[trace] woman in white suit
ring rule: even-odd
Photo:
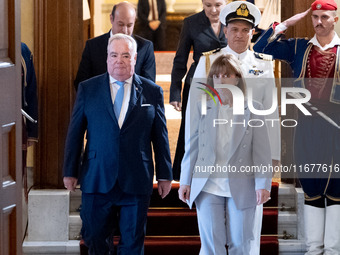
[[[227,244],[229,255],[248,255],[250,248],[250,242],[253,238],[253,232],[254,216],[256,205],[264,203],[270,199],[271,180],[271,172],[262,172],[264,166],[268,167],[271,163],[271,156],[269,139],[264,118],[250,112],[246,102],[243,115],[233,115],[233,96],[228,88],[216,88],[220,98],[216,96],[215,100],[207,100],[206,115],[202,115],[202,103],[198,102],[190,106],[190,120],[186,125],[185,155],[182,161],[182,170],[180,180],[179,198],[191,207],[194,202],[196,206],[201,243],[200,255],[209,255],[213,254],[220,255],[226,254],[225,244]],[[211,67],[207,83],[213,86],[217,84],[231,84],[236,86],[245,94],[245,84],[238,61],[232,54],[225,54],[216,59]],[[260,103],[252,102],[256,110],[261,108]],[[252,171],[256,165],[258,171]]]

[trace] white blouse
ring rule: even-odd
[[[232,128],[229,124],[233,117],[232,110],[233,108],[228,105],[219,105],[219,109],[218,116],[219,119],[224,119],[228,120],[228,123],[224,125],[217,125],[215,129],[217,133],[216,138],[216,148],[215,152],[216,154],[215,165],[214,165],[216,172],[211,174],[202,190],[202,191],[219,196],[227,197],[231,197],[230,189],[229,185],[228,172],[226,172],[228,162],[225,162],[230,149],[230,145],[232,132]]]

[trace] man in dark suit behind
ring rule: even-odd
[[[148,0],[138,0],[138,5],[137,12],[139,27],[139,35],[153,42],[154,47],[156,51],[160,51],[165,50],[165,40],[166,18],[166,5],[165,0],[151,0],[151,6]]]
[[[108,72],[80,83],[66,141],[64,167],[64,185],[69,190],[74,190],[79,179],[82,192],[82,205],[81,216],[83,223],[82,235],[90,254],[107,254],[109,250],[106,240],[111,234],[114,223],[114,219],[118,216],[121,235],[118,247],[118,254],[135,255],[143,254],[144,241],[147,212],[153,187],[154,166],[153,164],[152,147],[155,155],[156,176],[158,181],[158,191],[163,199],[171,189],[172,173],[168,137],[164,112],[163,95],[162,89],[153,82],[134,73],[134,68],[136,61],[136,43],[130,35],[116,34],[110,38],[108,46],[107,65]],[[83,139],[86,130],[87,141],[84,156],[80,163]]]
[[[87,41],[84,49],[76,78],[74,82],[75,89],[77,90],[79,83],[83,81],[106,72],[107,70],[106,64],[107,48],[108,41],[111,36],[117,33],[123,33],[131,36],[136,40],[138,56],[135,68],[135,73],[148,79],[155,81],[156,72],[154,51],[152,42],[136,35],[132,35],[136,18],[136,11],[133,5],[127,2],[120,2],[113,7],[110,17],[112,28],[109,32],[100,36],[91,39]]]

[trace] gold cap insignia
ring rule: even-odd
[[[246,4],[241,4],[237,10],[236,9],[236,14],[239,16],[248,17],[249,15],[249,11]]]

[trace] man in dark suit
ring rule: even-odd
[[[166,5],[165,0],[150,0],[150,4],[148,0],[139,0],[138,3],[137,13],[138,17],[139,29],[140,30],[139,35],[153,42],[156,51],[160,51],[165,50],[165,39],[166,17]]]
[[[107,71],[106,62],[108,41],[111,36],[117,33],[121,33],[130,35],[137,41],[137,49],[138,55],[135,70],[136,74],[140,75],[153,81],[155,81],[156,72],[154,51],[152,42],[136,35],[132,35],[136,18],[136,11],[133,5],[127,2],[120,2],[114,6],[110,18],[112,29],[107,33],[89,40],[87,41],[84,49],[76,78],[74,82],[75,89],[77,90],[80,82],[104,73]]]
[[[158,182],[158,191],[163,199],[171,189],[172,172],[167,129],[165,120],[162,89],[151,81],[135,74],[134,69],[137,55],[136,50],[136,43],[131,36],[118,33],[110,38],[108,47],[107,64],[108,73],[103,74],[80,83],[66,141],[64,167],[64,185],[69,190],[75,190],[79,177],[82,193],[82,205],[81,216],[83,223],[82,235],[90,254],[107,254],[109,249],[106,240],[111,234],[114,223],[114,219],[118,216],[121,235],[118,247],[118,254],[143,254],[143,247],[147,212],[153,185],[154,169],[152,151],[152,146],[155,155],[156,175]],[[83,139],[86,130],[87,141],[84,156],[80,163]]]

